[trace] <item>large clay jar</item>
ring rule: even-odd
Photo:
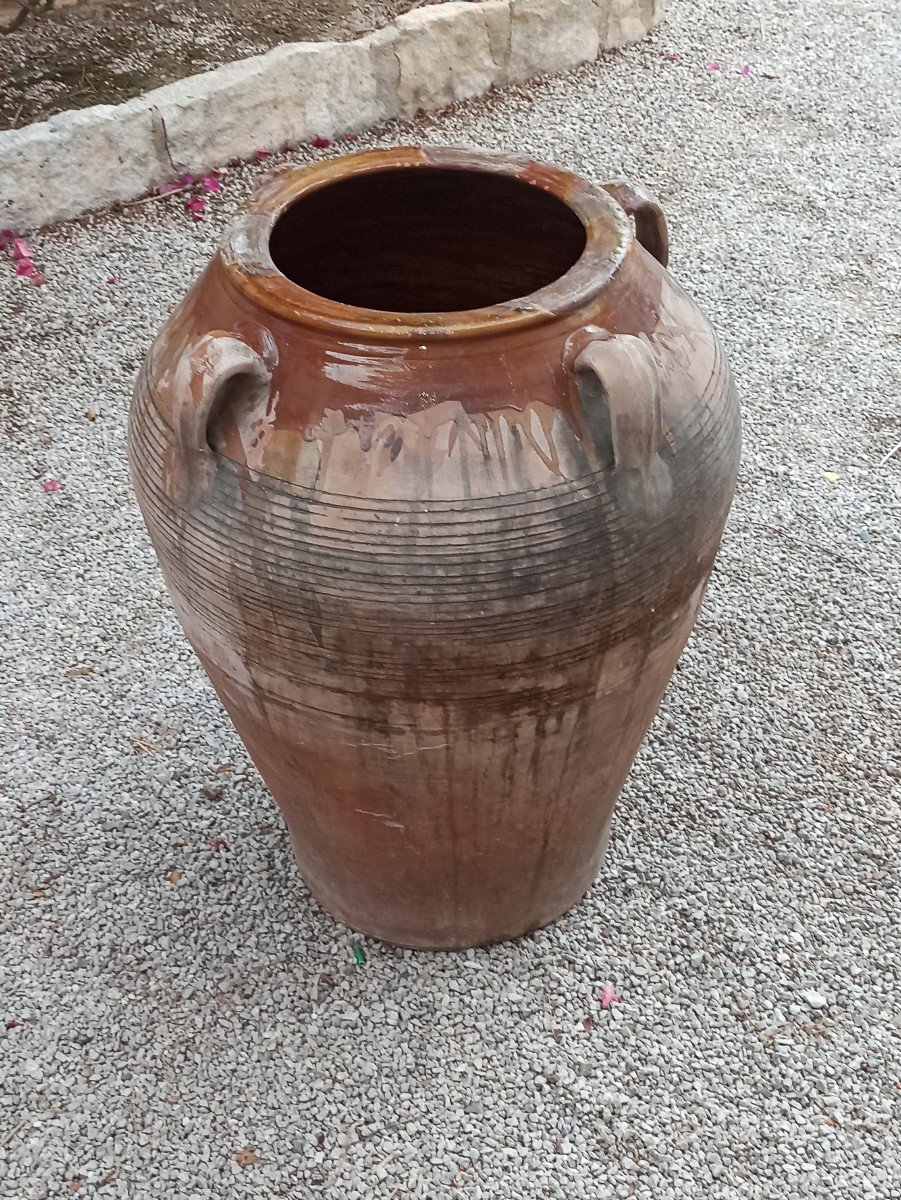
[[[739,456],[739,411],[727,364],[709,323],[666,270],[667,235],[660,206],[642,189],[619,183],[602,186],[522,158],[455,149],[400,149],[347,156],[276,176],[237,217],[215,257],[161,330],[140,374],[131,416],[130,459],[138,498],[183,628],[287,821],[302,877],[327,910],[355,929],[410,947],[460,948],[520,935],[556,918],[592,886],[608,838],[611,810],[696,617],[730,507]]]

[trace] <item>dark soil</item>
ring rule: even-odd
[[[78,0],[73,4],[28,19],[15,33],[0,35],[0,129],[17,128],[64,110],[124,101],[158,86],[293,41],[346,40],[377,28],[416,4],[414,0],[378,0],[370,4],[352,0],[167,0]],[[0,26],[8,25],[18,8],[14,0],[0,0]]]

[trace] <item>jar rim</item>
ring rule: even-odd
[[[507,332],[553,320],[586,304],[608,281],[624,258],[633,234],[626,213],[603,188],[560,168],[523,157],[465,147],[422,147],[409,146],[344,155],[309,166],[284,168],[253,195],[225,232],[219,255],[231,282],[238,291],[268,311],[294,323],[367,340],[429,340]],[[576,262],[558,278],[527,295],[481,308],[440,312],[399,312],[362,308],[326,298],[297,284],[275,266],[269,245],[273,229],[286,210],[303,197],[340,180],[356,176],[408,168],[469,171],[504,176],[538,187],[565,204],[582,223],[586,243]]]

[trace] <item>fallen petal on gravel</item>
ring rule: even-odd
[[[605,984],[599,989],[598,998],[602,1007],[610,1009],[613,1005],[622,1003],[615,987],[611,984]]]

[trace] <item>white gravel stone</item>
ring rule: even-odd
[[[179,632],[128,483],[123,454],[128,393],[149,340],[264,167],[228,171],[203,223],[188,221],[180,195],[46,231],[30,240],[48,283],[35,289],[0,259],[0,471],[4,501],[0,665],[0,1198],[90,1197],[369,1200],[610,1200],[617,1197],[898,1200],[901,938],[898,919],[901,453],[878,465],[897,440],[899,95],[894,78],[900,40],[887,3],[674,0],[656,38],[570,72],[361,137],[354,147],[416,142],[481,144],[555,160],[599,180],[625,174],[657,190],[671,221],[673,271],[716,323],[731,357],[744,403],[747,440],[738,496],[703,614],[621,798],[606,868],[588,898],[554,926],[520,942],[462,955],[414,954],[351,936],[322,912],[298,881],[282,821]],[[614,984],[623,1003],[602,1011],[597,989]]]
[[[811,1007],[816,1009],[820,1009],[828,1007],[829,1001],[823,994],[813,989],[802,989],[799,993],[803,1000]]]

